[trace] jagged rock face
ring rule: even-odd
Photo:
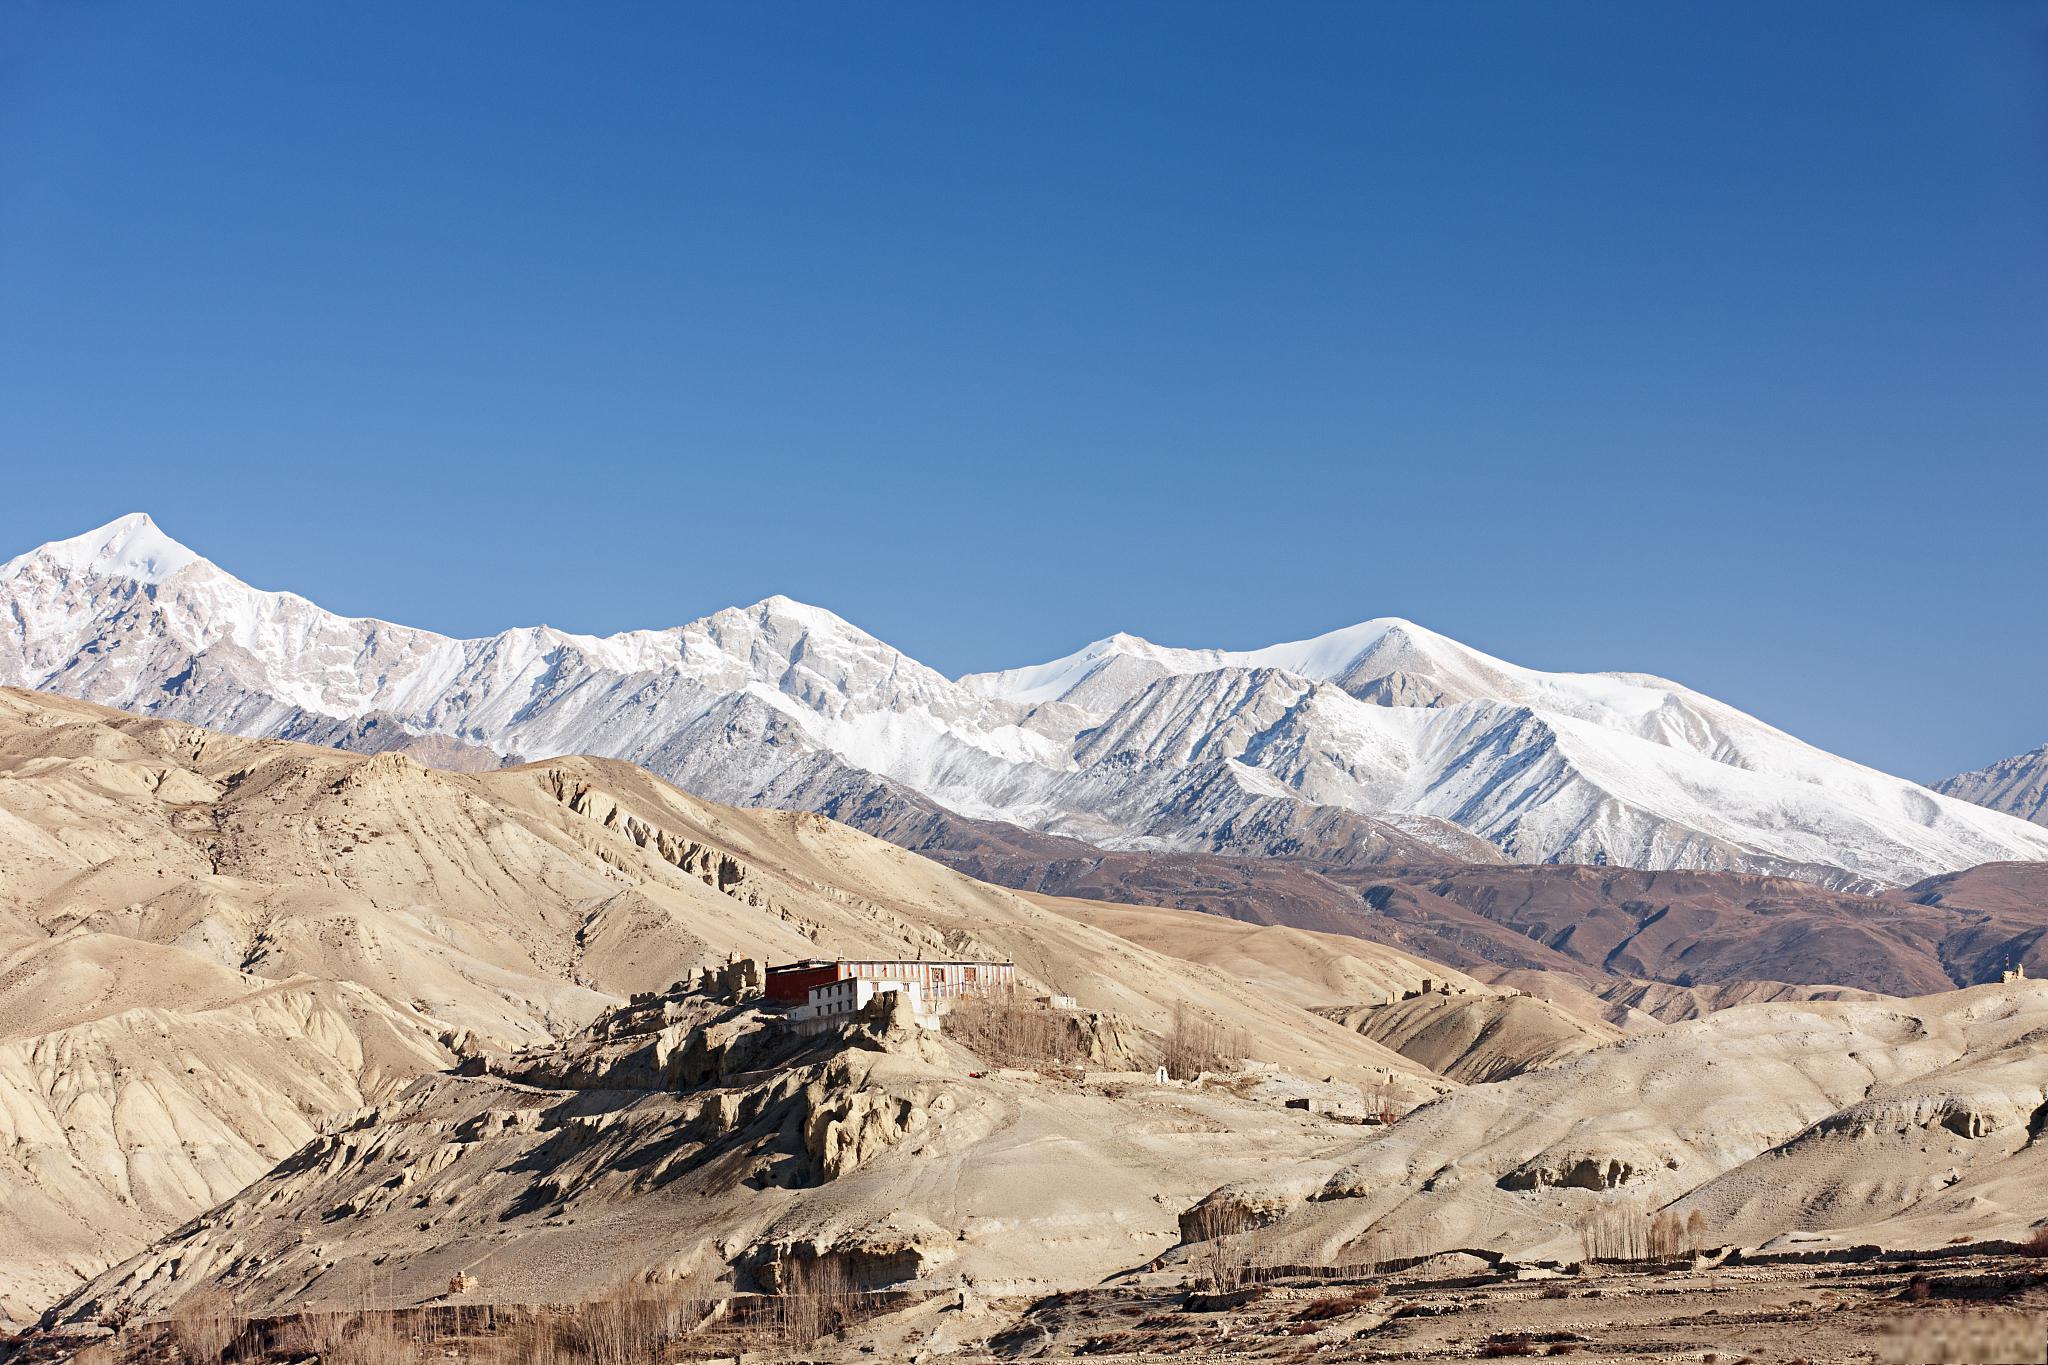
[[[310,1141],[240,1193],[89,1284],[48,1315],[53,1325],[157,1311],[204,1283],[230,1287],[249,1311],[347,1306],[364,1294],[422,1303],[462,1289],[504,1301],[560,1301],[597,1292],[626,1276],[725,1276],[735,1288],[777,1290],[806,1267],[833,1261],[868,1288],[964,1274],[985,1285],[1080,1285],[1166,1248],[1178,1237],[1173,1213],[1213,1185],[1296,1159],[1327,1162],[1348,1142],[1341,1128],[1224,1090],[1157,1086],[1130,1076],[1092,1094],[1028,1072],[991,1073],[987,1061],[914,1022],[899,995],[885,995],[832,1031],[800,1033],[775,1012],[710,989],[652,995],[606,1012],[574,1038],[513,1053],[474,1053],[455,1074],[433,1074]]]
[[[803,1132],[805,1148],[825,1180],[837,1179],[918,1134],[953,1108],[950,1095],[925,1087],[904,1095],[866,1090],[830,1095],[821,1089],[806,1116]]]
[[[1397,619],[1375,620],[1308,641],[1245,652],[1168,649],[1119,635],[1045,665],[949,680],[827,612],[777,597],[675,628],[593,639],[539,627],[468,641],[326,613],[300,597],[250,589],[136,516],[0,564],[0,680],[255,735],[302,735],[381,748],[401,743],[392,732],[439,740],[451,761],[475,762],[474,746],[502,755],[581,752],[630,759],[719,801],[820,810],[893,827],[908,802],[1124,848],[1314,857],[1344,865],[1459,858],[1481,845],[1515,860],[1757,872],[1852,888],[1901,883],[1995,859],[2048,859],[2048,832],[1816,751],[1731,708],[1666,681],[1635,674],[1557,675],[1519,668]]]
[[[2048,825],[2048,744],[2037,749],[2002,760],[1986,768],[1956,775],[1935,784],[1933,789],[1946,795],[2006,813],[2037,824]]]

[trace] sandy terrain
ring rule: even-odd
[[[1595,1253],[1603,1221],[1700,1213],[1707,1238],[1737,1245],[1812,1248],[1860,1244],[1934,1249],[1959,1239],[2024,1238],[2048,1222],[2039,1193],[2048,1183],[2048,985],[2030,980],[1908,1000],[1749,1004],[1579,1053],[1492,1084],[1465,1086],[1363,1140],[1354,1158],[1332,1173],[1309,1168],[1214,1197],[1219,1204],[1255,1210],[1290,1259],[1323,1265],[1466,1248],[1567,1263]]]

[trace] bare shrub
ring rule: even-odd
[[[294,1355],[315,1355],[324,1363],[338,1358],[356,1315],[351,1313],[317,1312],[304,1314],[281,1326],[276,1336],[279,1349]]]
[[[502,1365],[564,1365],[573,1359],[580,1363],[581,1356],[572,1356],[564,1342],[565,1325],[548,1316],[525,1312],[505,1323],[490,1339],[491,1359]]]
[[[668,1347],[686,1337],[700,1322],[708,1308],[707,1297],[695,1280],[676,1285],[658,1285],[638,1280],[623,1281],[578,1307],[575,1318],[592,1365],[641,1365],[660,1360]]]
[[[1492,1335],[1482,1344],[1478,1353],[1481,1358],[1491,1358],[1530,1356],[1537,1354],[1535,1343],[1529,1333],[1505,1333]]]
[[[945,1017],[945,1032],[993,1065],[1022,1067],[1067,1066],[1087,1061],[1087,1048],[1071,1014],[1032,1002],[1020,1001],[1011,991],[959,998]]]
[[[2017,1250],[2019,1255],[2040,1258],[2048,1258],[2048,1223],[2044,1223],[2033,1231],[2029,1237],[2019,1243]]]
[[[1227,1293],[1243,1286],[1248,1268],[1241,1236],[1216,1237],[1198,1245],[1194,1260],[1199,1272],[1214,1292]]]
[[[807,1345],[851,1322],[858,1295],[841,1257],[827,1255],[810,1260],[785,1262],[782,1269],[781,1291],[775,1298],[770,1321],[777,1336],[788,1345]]]
[[[1346,1292],[1314,1299],[1293,1315],[1296,1324],[1311,1325],[1346,1315],[1383,1297],[1384,1289],[1377,1285],[1365,1285]]]
[[[393,1313],[362,1310],[306,1313],[281,1326],[277,1334],[277,1348],[296,1356],[315,1355],[323,1365],[413,1365],[425,1356],[424,1326],[416,1320]]]
[[[221,1360],[240,1333],[242,1322],[229,1295],[217,1289],[199,1289],[182,1298],[173,1310],[170,1319],[171,1333],[182,1355],[194,1365],[213,1365]]]
[[[354,1315],[342,1338],[335,1346],[332,1354],[322,1354],[322,1365],[413,1365],[421,1359],[424,1345],[412,1324],[400,1321],[395,1314],[385,1312]]]
[[[1183,1001],[1175,1004],[1168,1030],[1163,1042],[1162,1059],[1170,1078],[1186,1080],[1195,1079],[1204,1072],[1224,1072],[1237,1070],[1250,1053],[1250,1035],[1243,1027],[1228,1027],[1195,1011]]]
[[[1346,1244],[1341,1255],[1349,1262],[1376,1269],[1411,1261],[1435,1249],[1428,1223],[1411,1223],[1404,1221],[1384,1220],[1362,1236]]]
[[[1193,1244],[1190,1260],[1198,1273],[1215,1293],[1229,1292],[1263,1280],[1271,1259],[1270,1234],[1241,1206],[1227,1203],[1206,1204],[1193,1211],[1185,1223],[1184,1239]]]
[[[1642,1260],[1647,1254],[1647,1225],[1641,1207],[1619,1204],[1604,1204],[1580,1217],[1580,1234],[1586,1258],[1590,1260]]]
[[[1398,1097],[1393,1086],[1385,1081],[1361,1085],[1362,1111],[1367,1120],[1382,1124],[1390,1124],[1400,1117]]]

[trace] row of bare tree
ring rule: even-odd
[[[958,999],[943,1020],[945,1032],[980,1057],[997,1066],[1031,1069],[1077,1065],[1088,1060],[1085,1046],[1070,1014],[1018,998],[1014,992],[1004,991]]]
[[[162,1347],[174,1343],[182,1365],[202,1365],[316,1357],[321,1365],[419,1365],[441,1357],[459,1340],[462,1359],[513,1365],[657,1365],[685,1341],[716,1328],[726,1338],[721,1348],[758,1350],[804,1346],[846,1326],[859,1316],[866,1300],[836,1257],[785,1266],[779,1293],[753,1300],[754,1310],[738,1321],[728,1314],[731,1298],[696,1280],[660,1285],[628,1280],[581,1304],[560,1308],[479,1305],[426,1312],[369,1308],[307,1313],[282,1322],[256,1323],[224,1292],[207,1288],[185,1296],[161,1330],[133,1328],[76,1356],[81,1365],[131,1365],[163,1359]]]
[[[1649,1211],[1639,1205],[1609,1204],[1584,1216],[1579,1223],[1583,1253],[1588,1260],[1668,1260],[1690,1255],[1705,1248],[1709,1239],[1705,1218],[1698,1208],[1683,1216],[1673,1210]]]
[[[1193,1009],[1183,1000],[1175,1004],[1162,1046],[1162,1062],[1171,1078],[1185,1080],[1195,1079],[1205,1072],[1219,1073],[1236,1071],[1251,1054],[1250,1032],[1242,1027],[1227,1026]]]

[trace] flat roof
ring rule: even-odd
[[[766,969],[770,972],[784,972],[842,965],[937,966],[1014,966],[1013,960],[951,960],[929,959],[820,959],[771,966]]]

